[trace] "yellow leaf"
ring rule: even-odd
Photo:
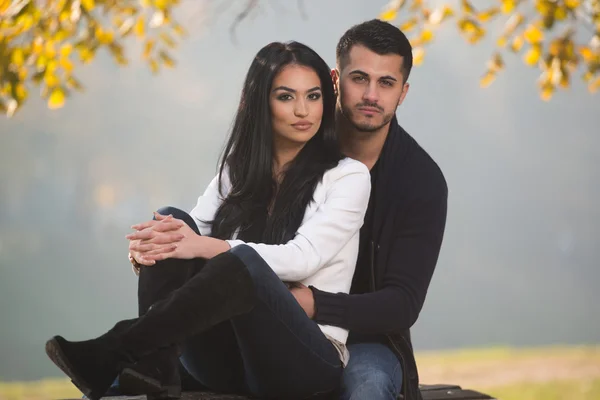
[[[599,76],[594,80],[588,84],[588,90],[591,92],[589,93],[594,93],[600,89],[600,76]]]
[[[81,0],[81,4],[88,12],[93,10],[95,6],[95,1],[93,0]]]
[[[423,30],[420,36],[421,42],[425,44],[426,43],[430,42],[433,39],[434,35],[432,31],[427,29],[425,30]]]
[[[413,2],[410,7],[409,10],[409,11],[413,12],[416,11],[423,6],[423,0],[413,0]]]
[[[11,63],[17,67],[19,67],[23,65],[25,61],[24,53],[22,49],[20,48],[15,48],[12,53],[11,56]]]
[[[483,88],[487,87],[495,80],[496,76],[496,74],[491,71],[487,71],[480,80],[480,86]]]
[[[521,14],[517,13],[510,16],[505,24],[504,31],[504,35],[508,36],[512,35],[517,28],[525,21],[525,17]]]
[[[500,47],[506,47],[507,43],[507,38],[504,36],[500,36],[497,40],[497,46]]]
[[[53,109],[57,109],[63,107],[65,102],[66,95],[63,89],[61,88],[55,88],[51,93],[48,99],[48,108]]]
[[[20,83],[16,85],[15,92],[17,99],[15,100],[19,101],[23,101],[27,96],[27,91],[24,84]]]
[[[45,43],[44,49],[46,57],[50,58],[54,58],[56,56],[56,52],[53,41],[49,40]]]
[[[143,16],[140,16],[135,24],[134,29],[134,33],[139,37],[143,37],[145,32],[144,20]]]
[[[92,61],[95,55],[94,51],[87,47],[82,47],[79,52],[80,60],[84,63],[88,63]]]
[[[392,8],[385,11],[380,14],[379,19],[380,19],[387,22],[395,20],[397,16],[397,9]]]
[[[553,84],[549,81],[542,82],[540,95],[543,101],[549,101],[552,97],[555,90],[555,88]]]
[[[561,76],[559,84],[561,88],[568,89],[570,86],[570,78],[568,74],[567,73],[563,73],[563,75]]]
[[[480,12],[477,16],[478,20],[482,22],[486,22],[490,20],[495,16],[500,13],[500,9],[496,7],[494,7],[482,12]]]
[[[155,43],[156,42],[152,39],[148,39],[145,43],[143,54],[143,59],[148,59],[154,47]]]
[[[539,61],[542,53],[542,46],[538,44],[532,46],[529,50],[524,56],[524,61],[527,65],[532,66],[536,65]]]
[[[45,82],[48,87],[53,87],[57,86],[60,82],[59,78],[54,74],[49,72],[46,72],[44,79]]]
[[[415,27],[418,23],[418,18],[416,17],[414,17],[405,22],[400,26],[400,30],[404,32],[408,32],[414,29]]]
[[[467,39],[468,43],[473,45],[480,41],[483,37],[483,34],[477,33],[468,37]]]
[[[436,8],[429,16],[428,18],[428,22],[433,25],[437,25],[444,21],[446,19],[454,15],[454,11],[448,5],[444,5],[444,6],[440,8],[440,7]]]
[[[159,66],[158,62],[155,59],[151,59],[149,63],[151,71],[151,72],[155,74],[159,72]]]
[[[505,64],[502,57],[500,53],[496,52],[490,60],[488,61],[487,66],[489,71],[494,73],[498,72],[504,68]]]
[[[164,51],[160,51],[159,54],[159,56],[161,60],[166,67],[173,68],[175,65],[175,61]]]
[[[472,6],[468,0],[461,0],[461,6],[464,13],[473,14],[475,11],[474,7]]]
[[[544,39],[544,35],[543,33],[539,28],[532,24],[530,24],[524,33],[524,37],[528,42],[533,44],[535,43],[539,43]]]
[[[561,21],[566,19],[568,15],[566,7],[558,6],[555,11],[554,16],[556,19]]]
[[[160,38],[168,47],[173,48],[176,46],[176,42],[172,39],[172,37],[165,32],[163,32],[159,35],[160,37]]]
[[[154,5],[157,9],[162,10],[168,9],[170,1],[168,0],[154,0]]]
[[[425,50],[421,47],[416,47],[418,48],[413,48],[413,65],[417,66],[422,64],[424,60]]]
[[[71,32],[64,29],[59,29],[55,34],[53,37],[53,39],[57,42],[62,42],[64,41],[72,35],[72,33]]]
[[[32,52],[35,54],[40,54],[43,50],[43,40],[42,38],[38,36],[34,41],[32,47]]]
[[[572,9],[574,9],[580,6],[581,2],[580,0],[564,0],[564,5],[569,8]]]
[[[48,62],[48,59],[44,54],[40,54],[37,59],[36,64],[36,68],[39,70],[44,70]]]
[[[74,68],[74,64],[67,58],[61,58],[59,61],[59,63],[62,69],[68,73],[70,74],[73,70]]]
[[[593,59],[594,55],[594,54],[590,47],[585,46],[581,46],[579,49],[579,52],[586,62],[590,62]]]
[[[114,40],[114,33],[111,31],[105,31],[101,28],[99,27],[96,31],[96,36],[98,40],[99,43],[105,45],[112,43]]]
[[[73,47],[73,45],[69,43],[65,43],[60,49],[60,55],[63,57],[67,57],[71,54]]]
[[[182,37],[186,36],[187,34],[186,30],[180,25],[178,24],[176,24],[173,28],[174,33]]]
[[[514,0],[502,0],[502,11],[504,14],[508,14],[512,12],[516,6],[516,1]]]
[[[513,52],[519,52],[521,49],[524,43],[523,37],[519,35],[514,37],[510,47]]]
[[[76,90],[81,91],[83,90],[83,86],[81,84],[78,80],[71,76],[67,78],[66,82],[68,87]]]

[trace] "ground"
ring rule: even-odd
[[[426,383],[449,383],[490,394],[504,400],[600,400],[600,345],[598,346],[536,348],[538,349],[521,349],[501,348],[417,353],[421,382]],[[36,382],[0,383],[0,400],[39,400],[80,397],[80,393],[66,379],[50,379]]]

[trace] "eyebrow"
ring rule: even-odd
[[[294,93],[298,92],[296,90],[285,86],[279,86],[275,88],[271,91],[274,92],[280,90],[284,90]],[[307,91],[308,93],[321,90],[322,89],[318,86],[312,88]]]
[[[352,74],[359,75],[364,77],[368,77],[369,75],[363,71],[359,70],[354,70],[349,73],[351,76]],[[380,76],[379,80],[391,80],[395,82],[397,82],[397,79],[392,76],[388,75],[385,76],[381,77]]]

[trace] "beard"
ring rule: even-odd
[[[368,106],[366,104],[360,104],[354,107],[349,107],[339,104],[338,110],[341,114],[357,131],[361,132],[370,133],[375,132],[379,130],[386,125],[394,118],[395,112],[387,113],[380,107],[376,105],[368,105],[371,107],[376,107],[380,109],[382,113],[382,118],[380,122],[374,121],[370,121],[367,119],[362,121],[358,121],[354,112],[352,108],[357,108],[361,106]]]

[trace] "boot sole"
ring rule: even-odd
[[[104,393],[98,393],[91,389],[89,384],[82,379],[76,374],[74,373],[74,369],[65,354],[62,350],[60,345],[55,336],[46,342],[45,349],[47,355],[54,364],[60,369],[70,378],[73,385],[77,387],[85,396],[91,400],[100,400]]]
[[[131,395],[146,395],[148,400],[156,400],[179,399],[182,391],[180,386],[164,386],[157,380],[140,373],[130,368],[124,368],[119,376],[119,386],[122,391]]]

